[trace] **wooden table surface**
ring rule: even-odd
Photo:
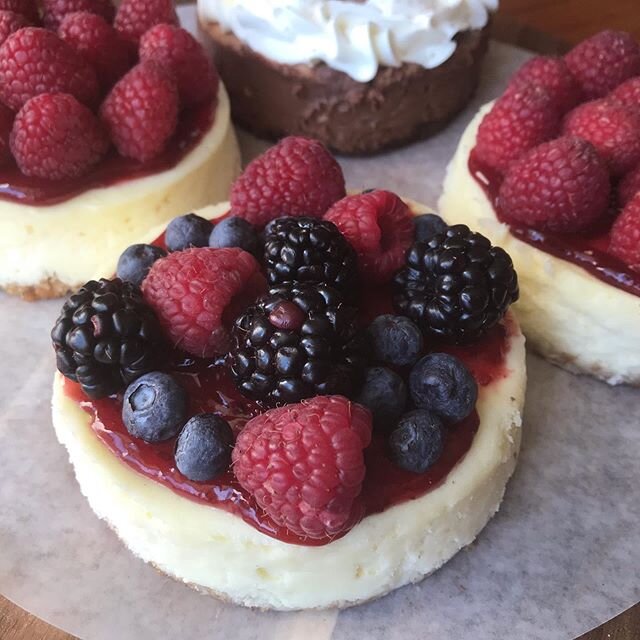
[[[640,0],[550,0],[501,0],[501,7],[495,23],[495,38],[547,54],[562,53],[566,48],[567,43],[572,44],[603,28],[622,29],[632,32],[640,41]],[[0,596],[0,640],[73,640],[71,636],[48,625]],[[582,636],[579,640],[640,640],[640,602],[638,604],[600,627]]]

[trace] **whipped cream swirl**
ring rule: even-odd
[[[415,63],[426,68],[434,68],[446,61],[456,50],[455,34],[470,29],[479,29],[485,26],[490,12],[497,9],[497,0],[198,0],[200,16],[205,20],[216,21],[255,51],[274,61],[285,64],[312,63],[322,61],[332,68],[346,73],[357,81],[366,82],[374,78],[380,66],[398,67],[404,63]]]

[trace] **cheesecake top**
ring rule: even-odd
[[[380,66],[398,67],[405,63],[414,63],[426,68],[435,68],[452,56],[456,48],[455,36],[463,31],[483,28],[487,24],[490,12],[498,8],[498,0],[198,0],[199,11],[203,20],[217,22],[257,52],[272,60],[284,64],[311,64],[323,62],[332,68],[345,73],[361,83],[374,79]]]

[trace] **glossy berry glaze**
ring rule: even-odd
[[[609,253],[611,220],[605,229],[601,228],[587,234],[562,234],[537,230],[524,226],[508,223],[501,215],[498,193],[503,179],[500,175],[483,164],[472,150],[469,159],[469,171],[478,184],[482,187],[491,203],[498,218],[509,226],[510,233],[520,240],[542,251],[572,263],[586,270],[593,276],[610,285],[640,297],[640,274],[632,270],[623,262]]]
[[[192,500],[231,512],[263,533],[288,543],[315,546],[326,544],[336,538],[312,540],[300,537],[277,525],[255,505],[251,497],[240,487],[231,470],[211,482],[200,483],[189,481],[176,469],[174,460],[175,438],[162,443],[147,443],[128,434],[121,417],[122,394],[98,400],[89,400],[75,383],[64,379],[64,390],[66,395],[81,406],[91,416],[91,426],[99,439],[126,464],[136,471]],[[368,515],[380,512],[396,504],[417,498],[440,485],[470,449],[479,425],[479,415],[474,411],[468,418],[446,430],[443,453],[438,461],[425,474],[416,474],[395,467],[386,456],[384,436],[374,433],[372,442],[365,452],[367,472],[353,524]],[[189,416],[204,412],[214,412],[226,418],[237,435],[248,419],[263,411],[260,405],[242,396],[235,387],[225,366],[208,360],[198,361],[174,351],[166,369],[177,377],[189,394]],[[475,344],[463,347],[448,347],[433,345],[431,350],[444,351],[454,354],[465,362],[478,382],[481,395],[494,382],[504,378],[508,373],[505,362],[510,337],[517,329],[509,314],[506,319]],[[362,324],[368,324],[375,315],[392,311],[390,290],[364,291],[360,302]],[[164,247],[164,238],[160,237],[154,244]]]
[[[213,124],[215,104],[210,102],[182,112],[175,132],[162,153],[150,161],[145,163],[120,156],[112,147],[107,156],[87,174],[80,177],[53,181],[24,175],[11,158],[10,164],[3,167],[0,182],[0,199],[28,205],[47,206],[66,201],[91,189],[103,188],[158,173],[175,167],[200,141]]]

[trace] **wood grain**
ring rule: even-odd
[[[574,44],[597,31],[604,28],[624,30],[631,32],[640,40],[640,4],[637,0],[500,0],[500,13],[517,19],[523,23]]]
[[[544,0],[501,0],[501,8],[494,25],[494,38],[546,54],[561,54],[572,44],[603,28],[622,29],[632,32],[640,40],[640,0]],[[71,636],[43,622],[0,596],[0,640],[75,640]],[[617,617],[583,636],[578,640],[638,640],[640,636],[640,603]]]

